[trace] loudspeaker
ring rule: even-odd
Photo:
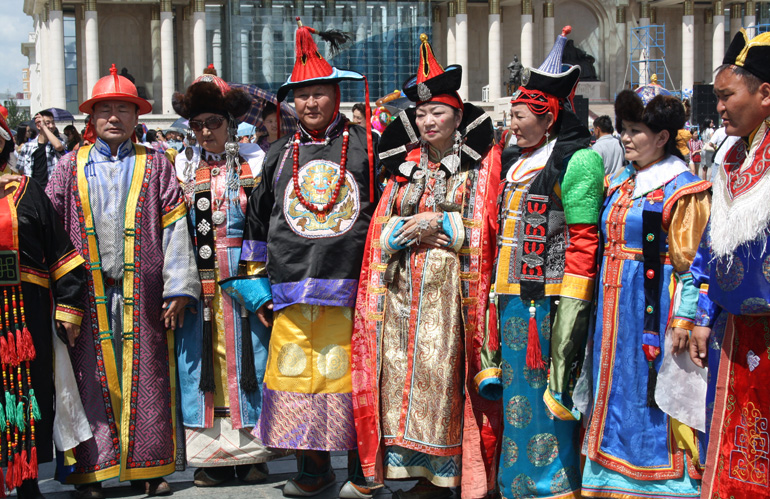
[[[589,112],[589,99],[580,95],[575,95],[574,100],[575,112],[579,119],[582,124],[588,128],[590,128],[588,124]]]
[[[717,101],[716,97],[713,92],[713,85],[695,85],[693,91],[691,102],[691,116],[689,121],[693,125],[697,125],[702,128],[707,120],[714,120],[715,125],[719,125],[719,115],[716,109]]]

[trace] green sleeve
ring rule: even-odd
[[[562,199],[567,225],[578,224],[597,224],[603,198],[604,184],[604,168],[603,161],[600,155],[591,149],[581,149],[574,153],[570,159],[561,185]]]

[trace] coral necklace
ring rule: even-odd
[[[300,131],[296,131],[293,142],[293,175],[294,191],[300,203],[308,210],[317,214],[324,214],[332,209],[339,196],[341,188],[344,185],[346,177],[346,166],[349,137],[348,125],[345,124],[343,132],[343,139],[340,165],[339,178],[330,201],[320,208],[306,200],[300,190],[298,173],[299,169],[299,157]]]

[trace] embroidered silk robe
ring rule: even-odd
[[[127,141],[119,147],[118,155],[113,157],[106,143],[98,140],[94,146],[83,147],[63,158],[48,184],[47,191],[76,249],[86,261],[89,268],[87,294],[82,305],[86,311],[77,344],[70,352],[80,393],[94,437],[75,448],[76,471],[67,478],[70,483],[88,483],[118,477],[122,480],[141,480],[166,475],[174,471],[177,448],[176,435],[176,379],[172,330],[166,330],[161,319],[163,300],[185,295],[195,300],[201,292],[187,226],[184,200],[172,166],[162,154]]]

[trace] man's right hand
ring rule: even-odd
[[[711,333],[711,329],[707,327],[695,326],[692,332],[689,344],[689,351],[691,359],[696,366],[703,368],[707,366],[708,358],[708,340]]]
[[[273,325],[272,314],[273,306],[273,302],[274,301],[270,300],[259,308],[256,313],[257,316],[262,324],[266,327],[270,327]]]

